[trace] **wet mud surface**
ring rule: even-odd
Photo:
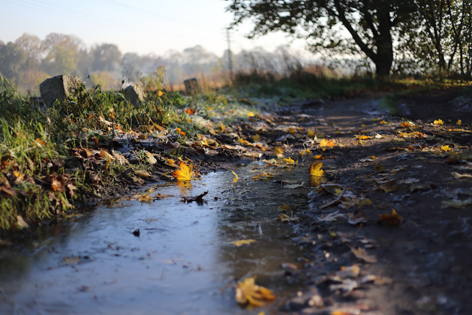
[[[258,135],[270,145],[283,147],[285,158],[291,157],[296,163],[280,163],[272,152],[250,147],[245,149],[246,160],[224,165],[238,174],[239,180],[234,184],[231,170],[209,173],[186,188],[172,184],[153,184],[156,193],[173,196],[147,203],[123,198],[110,207],[102,207],[75,221],[47,232],[43,238],[15,251],[3,251],[0,263],[1,312],[17,314],[53,313],[178,314],[339,314],[469,314],[472,287],[470,267],[472,247],[472,201],[471,131],[469,117],[462,112],[448,112],[447,118],[441,116],[447,109],[433,114],[422,104],[408,100],[410,119],[424,120],[410,123],[380,110],[376,99],[367,98],[332,102],[315,102],[293,105],[276,114],[265,114],[262,122],[253,120],[239,130],[245,138]],[[272,290],[277,299],[261,308],[249,309],[238,306],[234,298],[234,285],[243,278],[255,276],[259,284]],[[324,179],[314,183],[307,170],[312,162],[323,162]],[[202,203],[181,201],[183,196],[188,201],[207,191]],[[253,243],[238,247],[230,242],[253,238]],[[433,105],[442,109],[450,100],[445,98]],[[321,139],[335,141],[333,146],[321,146]],[[315,131],[316,138],[305,136],[308,131]],[[444,124],[434,124],[432,120],[443,118]],[[462,126],[455,124],[456,119],[462,119]],[[311,155],[300,155],[310,149]]]

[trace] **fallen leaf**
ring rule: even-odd
[[[208,191],[205,192],[197,196],[189,197],[185,197],[187,196],[182,197],[182,201],[188,203],[195,202],[200,205],[203,204],[203,197],[208,194]]]
[[[323,164],[324,163],[318,162],[317,162],[314,164],[312,163],[311,162],[309,171],[311,176],[315,176],[319,177],[323,176],[324,172],[321,168]]]
[[[293,159],[289,157],[290,158],[286,158],[282,160],[288,164],[286,165],[293,165],[297,164],[297,162],[293,160]]]
[[[456,123],[456,125],[459,125],[459,127],[462,123],[463,122],[459,119]]]
[[[291,207],[285,204],[284,204],[278,207],[278,209],[279,211],[286,212],[291,210]]]
[[[470,174],[460,174],[456,172],[452,172],[451,174],[454,178],[458,179],[465,178],[472,178],[472,175]]]
[[[283,158],[284,154],[284,149],[281,147],[276,146],[275,148],[274,146],[274,153],[276,154],[277,158]]]
[[[17,215],[17,223],[19,227],[24,228],[29,228],[29,226],[24,220],[21,215]]]
[[[146,178],[151,177],[151,174],[144,170],[135,170],[135,174],[142,178]]]
[[[457,208],[459,209],[469,207],[471,204],[472,206],[472,199],[471,198],[464,200],[454,199],[446,201],[442,201],[442,208],[447,207]]]
[[[322,149],[325,150],[327,148],[332,148],[336,145],[334,141],[332,140],[328,140],[324,139],[322,140],[321,140],[319,144]]]
[[[443,145],[445,146],[441,146],[441,150],[445,152],[448,152],[452,150],[449,146],[450,145]]]
[[[379,215],[380,218],[378,222],[380,224],[388,226],[397,226],[401,224],[402,218],[393,208],[392,210],[392,214],[387,214]]]
[[[341,267],[341,270],[337,272],[336,273],[337,276],[341,278],[356,278],[359,276],[360,270],[359,266],[355,265],[348,267]]]
[[[270,290],[263,287],[255,284],[255,277],[250,278],[245,278],[242,282],[238,282],[236,289],[236,301],[239,303],[244,305],[248,304],[251,306],[259,307],[264,305],[266,301],[271,301],[275,299],[275,297]]]
[[[191,165],[187,165],[185,162],[181,161],[180,164],[180,170],[176,170],[171,174],[179,181],[190,181],[194,173],[192,170],[193,170],[193,166]]]
[[[233,170],[232,172],[235,177],[233,180],[234,183],[238,182],[238,176]]]
[[[187,114],[192,115],[194,115],[196,111],[196,109],[191,108],[187,108],[186,107],[185,112],[187,112]]]
[[[436,125],[442,125],[445,123],[440,119],[436,120],[434,120],[433,124]]]
[[[242,246],[240,245],[245,245],[255,242],[255,240],[251,239],[247,239],[243,240],[240,240],[231,242],[231,244],[236,245],[238,247]]]
[[[368,263],[375,263],[377,262],[377,258],[374,256],[368,255],[365,249],[364,249],[360,247],[358,249],[352,248],[351,249],[351,250],[356,257]]]
[[[401,188],[401,186],[396,184],[397,183],[393,180],[390,181],[380,186],[379,188],[383,191],[387,193],[393,192]]]

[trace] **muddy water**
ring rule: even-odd
[[[192,183],[191,187],[154,183],[155,193],[173,196],[147,204],[125,198],[111,207],[102,207],[75,221],[45,233],[44,237],[23,248],[0,252],[0,313],[17,314],[150,314],[256,314],[263,310],[268,314],[276,313],[287,298],[293,295],[303,279],[294,279],[281,268],[282,263],[294,263],[301,267],[303,254],[290,237],[291,227],[275,220],[280,214],[278,207],[285,203],[298,210],[306,207],[307,188],[287,188],[280,185],[279,180],[294,182],[297,170],[279,171],[284,175],[265,181],[252,181],[254,168],[262,168],[262,164],[254,163],[234,169],[239,176],[239,182],[234,185],[232,172],[211,173]],[[245,277],[257,275],[257,282],[273,290],[278,298],[266,307],[250,310],[240,308],[234,300],[234,289],[226,286]],[[182,196],[195,196],[207,191],[203,204],[181,202]],[[238,248],[230,242],[241,239],[253,239],[257,242]]]

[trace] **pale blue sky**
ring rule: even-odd
[[[161,55],[170,50],[177,50],[200,45],[220,56],[227,47],[225,29],[232,20],[232,14],[224,11],[230,2],[219,0],[137,0],[132,1],[114,0],[0,0],[0,39],[4,42],[14,41],[24,33],[38,36],[42,40],[51,32],[78,36],[89,47],[94,44],[110,43],[117,44],[122,53],[135,52],[142,55],[152,53]],[[251,24],[247,24],[238,31],[232,31],[232,51],[237,51],[261,46],[268,50],[272,50],[279,46],[291,42],[285,35],[276,34],[253,40],[245,39],[243,35],[249,30]],[[300,42],[294,42],[293,47],[300,49],[304,44]]]

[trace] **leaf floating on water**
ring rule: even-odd
[[[275,295],[273,295],[272,291],[268,289],[261,286],[255,284],[255,277],[250,278],[245,278],[242,282],[238,282],[236,289],[236,300],[239,304],[252,306],[259,307],[265,305],[266,301],[271,301],[275,299]]]
[[[377,262],[377,258],[374,256],[369,255],[364,248],[359,247],[358,249],[352,248],[351,249],[351,250],[356,257],[368,263],[375,263]]]
[[[321,168],[323,164],[324,163],[318,162],[314,163],[316,164],[311,163],[309,171],[311,176],[315,176],[319,177],[323,176],[324,172]]]
[[[397,226],[401,224],[402,218],[393,208],[391,216],[390,214],[379,215],[380,219],[378,222],[379,224],[389,226]]]
[[[232,172],[235,177],[233,180],[234,183],[238,182],[238,178],[239,178],[237,174],[233,171]]]
[[[198,204],[203,204],[204,200],[203,199],[204,196],[208,194],[208,191],[205,192],[197,196],[189,197],[182,197],[182,201],[188,203],[194,202],[194,201]]]
[[[251,239],[248,239],[244,240],[240,240],[231,242],[231,244],[236,245],[238,247],[242,246],[240,245],[245,245],[255,242],[255,240]]]
[[[187,165],[185,162],[181,161],[180,164],[180,170],[176,170],[171,174],[179,181],[190,181],[193,175],[193,166],[191,165]]]

